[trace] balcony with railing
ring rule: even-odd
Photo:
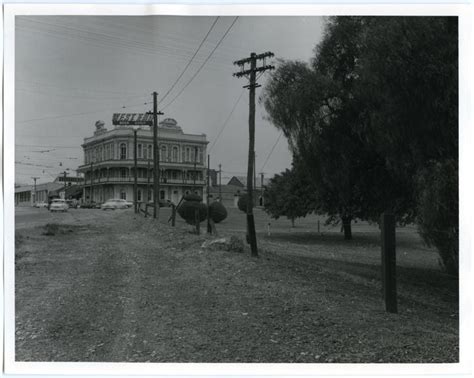
[[[205,180],[201,179],[182,179],[174,178],[160,177],[160,185],[175,185],[184,186],[182,185],[191,186],[202,186],[206,184]],[[135,180],[133,176],[127,176],[123,177],[119,176],[114,176],[112,177],[98,177],[93,179],[93,185],[112,184],[133,184]],[[153,178],[139,177],[138,176],[137,181],[138,184],[148,184],[153,185]],[[90,186],[91,182],[89,178],[85,183],[85,186]]]

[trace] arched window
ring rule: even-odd
[[[186,147],[186,159],[184,159],[188,162],[191,161],[190,154],[190,148],[188,147]]]
[[[172,161],[174,162],[178,162],[178,147],[176,146],[173,147],[172,157]]]
[[[203,151],[200,147],[198,154],[199,158],[198,161],[199,163],[203,163],[204,162],[203,157]]]
[[[125,143],[121,143],[120,146],[120,159],[123,160],[127,159],[127,148]]]
[[[138,148],[137,153],[139,159],[143,158],[142,157],[142,144],[138,144]]]
[[[161,148],[160,155],[160,161],[166,161],[167,159],[166,160],[167,154],[167,148],[164,144]]]
[[[126,200],[127,199],[126,196],[126,192],[123,190],[121,190],[120,195],[120,199]]]

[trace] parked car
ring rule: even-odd
[[[37,202],[32,205],[36,208],[47,208],[48,206],[48,204],[46,202],[42,201],[38,202]]]
[[[110,199],[101,205],[101,209],[104,210],[110,210],[121,209],[125,209],[129,207],[126,201],[121,199]]]
[[[85,209],[100,209],[102,204],[94,202],[90,203],[88,203],[86,202],[82,204],[81,203],[80,208]]]
[[[167,201],[161,200],[159,200],[159,207],[171,207],[172,203],[170,200],[165,200]],[[153,201],[149,201],[148,204],[150,206],[154,206],[154,202]]]
[[[50,212],[59,211],[65,212],[69,209],[68,205],[65,200],[61,199],[53,199],[49,207]]]
[[[78,201],[73,199],[74,200],[66,200],[67,205],[68,203],[69,208],[72,208],[77,209],[79,204],[78,205]]]

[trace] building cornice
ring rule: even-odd
[[[105,132],[101,134],[85,138],[81,147],[85,148],[105,143],[114,140],[123,138],[128,140],[133,138],[133,129],[121,127]],[[158,142],[174,142],[182,144],[186,143],[206,145],[209,143],[206,139],[206,134],[190,134],[170,132],[170,131],[163,128],[159,128],[158,135]],[[142,129],[138,129],[137,135],[137,139],[143,141],[144,139],[152,142],[153,134],[151,130]]]

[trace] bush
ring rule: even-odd
[[[188,194],[183,197],[183,200],[186,201],[198,202],[202,202],[202,197],[197,194],[191,194],[193,193],[189,194]]]
[[[207,218],[207,206],[201,202],[191,201],[184,201],[180,206],[177,211],[180,216],[190,225],[196,225],[195,218],[195,214],[196,210],[198,211],[199,223],[203,221]]]
[[[212,220],[216,223],[218,223],[222,221],[227,218],[227,211],[223,204],[217,201],[212,203],[209,206],[209,215]]]
[[[240,196],[238,202],[238,207],[241,211],[246,213],[247,211],[247,207],[248,195],[245,193]],[[255,203],[256,202],[253,202],[253,206]]]
[[[458,275],[459,237],[459,224],[458,211],[459,207],[458,198],[458,173],[457,162],[453,160],[447,160],[443,162],[437,162],[423,172],[420,181],[420,196],[418,206],[418,216],[419,232],[427,245],[436,247],[440,256],[440,262],[445,271],[450,274]]]
[[[59,233],[59,225],[54,223],[49,223],[44,226],[45,232],[42,234],[48,236],[53,236]]]

